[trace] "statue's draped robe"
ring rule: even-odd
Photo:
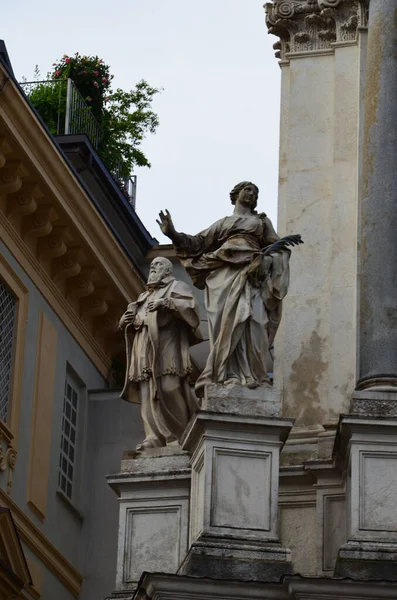
[[[141,409],[146,431],[145,415],[149,414],[152,425],[157,437],[161,436],[163,443],[172,433],[177,439],[181,436],[190,418],[197,408],[195,400],[191,392],[188,379],[192,369],[189,347],[203,340],[199,327],[200,322],[197,303],[188,284],[167,276],[158,287],[150,288],[139,296],[136,302],[131,303],[127,310],[136,309],[136,316],[133,322],[126,326],[125,331],[127,366],[125,384],[121,395],[124,399],[135,402],[141,401],[150,404]],[[165,393],[164,382],[167,375],[175,376],[177,383],[174,395],[168,389]],[[163,299],[167,306],[151,312],[147,311],[148,302]],[[150,391],[141,398],[143,389]]]
[[[177,246],[177,254],[196,286],[205,290],[205,300],[208,317],[210,352],[205,368],[196,384],[196,391],[199,396],[203,395],[203,386],[209,382],[222,383],[230,379],[238,381],[244,385],[260,385],[268,382],[267,367],[268,351],[272,343],[281,318],[281,301],[287,292],[289,280],[289,250],[263,258],[259,251],[279,239],[266,215],[251,214],[247,215],[235,215],[221,219],[196,236],[182,234]]]

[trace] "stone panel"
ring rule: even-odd
[[[362,474],[363,488],[360,495],[360,530],[369,530],[393,532],[397,532],[397,513],[396,509],[397,487],[397,453],[390,453],[368,452],[360,452],[360,467]]]
[[[214,493],[212,497],[211,526],[216,527],[228,527],[270,531],[270,502],[271,494],[270,485],[271,463],[271,452],[249,452],[241,450],[224,450],[214,447],[213,454],[213,477]]]
[[[281,509],[280,520],[280,535],[282,545],[290,549],[292,553],[293,572],[297,572],[303,575],[312,575],[316,573],[316,506],[296,507],[283,506]]]
[[[345,510],[345,499],[344,495],[324,495],[323,500],[324,504],[323,509],[323,571],[332,571],[334,570],[337,557],[340,546],[346,541],[346,528],[345,521],[346,517]]]
[[[179,565],[179,555],[181,520],[181,506],[171,506],[167,508],[163,507],[146,509],[128,508],[126,516],[127,522],[127,530],[125,540],[124,567],[124,583],[133,583],[139,579],[143,571],[154,571],[161,572],[176,571]]]

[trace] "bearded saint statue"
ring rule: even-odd
[[[234,206],[233,214],[217,221],[207,229],[193,236],[176,231],[169,211],[160,212],[158,223],[163,233],[170,238],[176,248],[177,256],[189,274],[195,286],[205,290],[205,303],[208,317],[210,352],[204,369],[196,384],[197,397],[203,396],[205,385],[209,383],[238,384],[252,388],[271,384],[267,372],[268,354],[281,319],[282,300],[287,292],[289,281],[289,263],[290,251],[286,246],[302,243],[299,235],[279,239],[266,213],[257,214],[256,209],[259,189],[253,183],[244,181],[236,185],[230,193],[231,202]]]
[[[189,384],[189,376],[192,370],[189,347],[202,341],[202,337],[199,326],[200,321],[198,305],[189,285],[174,278],[172,263],[166,258],[158,257],[151,262],[147,284],[147,290],[140,295],[136,302],[130,303],[120,321],[120,328],[125,330],[127,366],[124,388],[121,395],[126,400],[140,402],[142,417],[146,438],[136,449],[140,450],[177,444],[197,406]]]

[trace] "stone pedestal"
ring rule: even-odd
[[[293,424],[293,420],[279,418],[280,403],[273,389],[248,390],[237,386],[231,388],[212,385],[207,387],[201,409],[190,422],[180,444],[191,454],[192,484],[190,510],[189,551],[179,570],[181,574],[206,577],[270,581],[278,580],[291,570],[290,551],[281,547],[278,538],[278,487],[280,450]]]
[[[120,473],[108,476],[107,481],[119,496],[119,526],[116,589],[112,597],[130,599],[141,576],[144,571],[175,573],[186,554],[188,547],[188,528],[190,485],[189,456],[178,447],[169,447],[161,449],[149,450],[141,454],[130,452],[122,461]]]
[[[337,441],[337,451],[339,460],[344,462],[346,474],[347,518],[348,528],[347,541],[339,550],[335,572],[336,576],[349,577],[354,579],[389,580],[397,581],[397,396],[395,392],[369,390],[355,393],[352,400],[350,414],[341,418]]]

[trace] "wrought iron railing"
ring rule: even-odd
[[[123,172],[122,165],[118,165],[112,173],[113,176],[118,185],[125,196],[135,210],[136,197],[137,179],[136,175],[125,176],[121,173]]]
[[[35,81],[31,82],[24,82],[20,84],[26,94],[53,135],[84,133],[88,136],[93,146],[98,149],[101,139],[101,127],[84,99],[74,84],[72,80],[68,79]]]
[[[89,107],[71,79],[65,79],[24,82],[20,84],[29,99],[53,135],[74,134],[86,134],[97,151],[102,138],[102,131],[99,123],[92,113]],[[112,171],[112,175],[120,189],[131,205],[135,208],[137,179],[135,175],[126,176],[122,175],[123,169],[121,164]]]

